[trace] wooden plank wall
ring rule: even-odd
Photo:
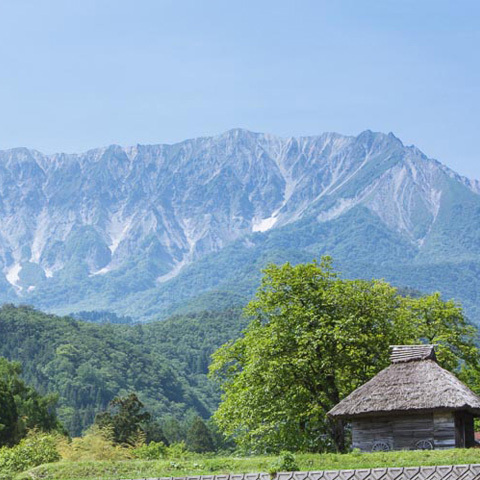
[[[434,431],[435,449],[442,449],[453,448],[456,446],[455,433],[455,426],[454,415],[450,412],[445,413],[434,413],[433,420],[434,418]]]
[[[425,415],[413,415],[395,418],[393,422],[393,434],[394,440],[393,449],[397,450],[406,449],[414,449],[417,442],[424,440],[430,441],[434,445],[434,429],[433,414],[427,414]]]
[[[369,418],[359,419],[352,421],[352,447],[360,449],[362,451],[371,451],[375,443],[379,441],[386,442],[392,449],[393,441],[393,434],[392,419],[388,417],[373,417]]]
[[[424,440],[430,441],[435,449],[455,448],[455,427],[453,413],[441,413],[435,414],[431,414],[382,417],[375,417],[359,419],[352,422],[352,446],[363,451],[371,451],[376,442],[386,442],[392,450],[415,449],[417,442]]]

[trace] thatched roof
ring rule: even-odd
[[[362,386],[357,389],[335,406],[327,415],[337,418],[350,418],[361,416],[407,412],[413,413],[417,412],[438,411],[466,410],[480,417],[480,398],[451,373],[441,367],[436,363],[432,346],[428,346],[424,351],[412,349],[408,347],[394,347],[391,358],[392,364]]]

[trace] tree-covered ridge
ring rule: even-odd
[[[238,310],[173,318],[168,321],[136,326],[116,325],[101,325],[78,321],[71,318],[46,314],[26,306],[16,307],[6,304],[0,310],[0,356],[20,362],[23,368],[23,378],[42,393],[59,393],[58,412],[60,419],[71,434],[78,435],[87,426],[92,424],[96,413],[105,409],[110,401],[116,396],[135,392],[156,419],[169,415],[182,418],[189,409],[193,409],[204,417],[208,417],[216,407],[219,392],[206,378],[208,358],[214,350],[230,339],[237,337],[243,326]]]

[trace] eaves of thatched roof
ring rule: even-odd
[[[386,368],[365,384],[354,391],[327,413],[334,418],[350,418],[373,415],[400,413],[418,413],[425,412],[466,410],[480,417],[480,398],[451,373],[441,367],[432,358],[427,359],[395,362]]]

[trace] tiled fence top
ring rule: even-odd
[[[306,472],[294,472],[280,473],[276,475],[275,480],[480,480],[480,464],[473,465],[435,466],[392,468],[359,469],[355,470],[337,470]],[[271,480],[269,474],[241,474],[219,475],[210,475],[179,477],[164,477],[136,480]]]

